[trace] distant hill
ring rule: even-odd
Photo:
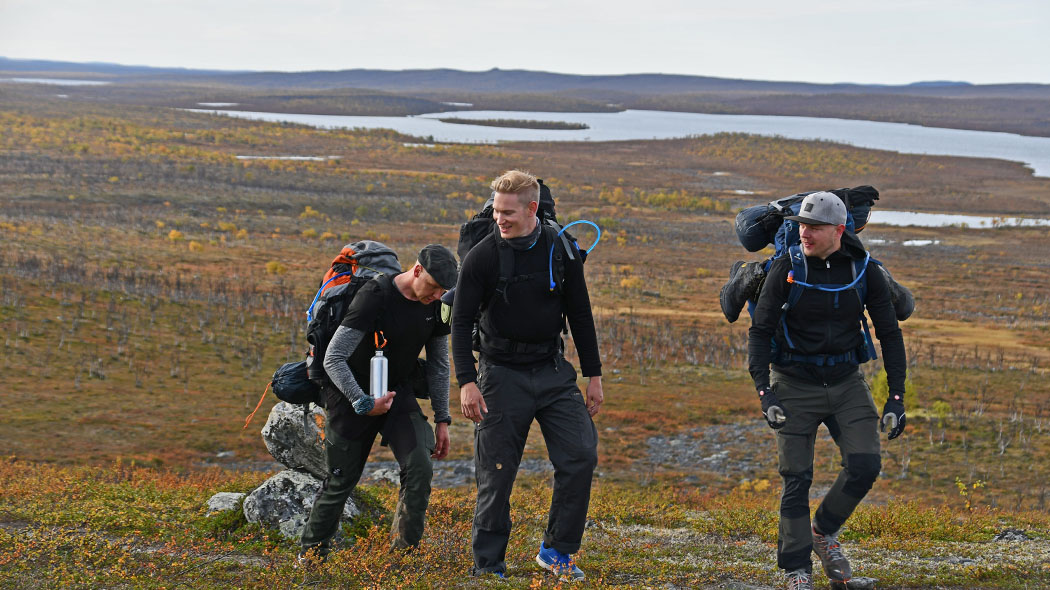
[[[804,116],[894,122],[949,128],[1007,132],[1036,136],[1050,136],[1050,84],[1010,84],[978,85],[963,81],[931,80],[902,85],[788,82],[765,81],[653,73],[593,76],[522,70],[465,71],[452,69],[400,70],[355,69],[335,71],[277,72],[203,70],[0,58],[0,77],[63,77],[109,81],[113,84],[64,90],[67,100],[188,108],[211,102],[231,103],[233,109],[291,113],[398,116],[450,110],[480,110],[564,112],[604,112],[638,109],[719,114]],[[52,91],[25,89],[18,92],[44,96]]]
[[[762,81],[672,74],[577,75],[525,70],[507,70],[467,71],[451,69],[401,70],[353,69],[334,71],[279,72],[202,70],[175,68],[158,68],[101,63],[80,63],[37,60],[17,60],[0,57],[0,72],[37,72],[95,73],[129,81],[154,81],[207,82],[259,88],[301,88],[324,89],[354,88],[401,92],[460,92],[485,94],[515,92],[538,93],[568,93],[589,98],[620,94],[639,96],[704,93],[793,94],[887,94],[979,98],[999,97],[1022,98],[1050,97],[1050,85],[1024,84],[975,85],[966,82],[928,81],[902,85],[848,84]]]
[[[104,74],[110,76],[121,77],[125,76],[179,74],[196,76],[214,74],[221,74],[228,75],[235,72],[216,70],[207,70],[180,68],[164,68],[134,65],[124,65],[101,62],[65,62],[42,60],[28,60],[0,57],[0,72],[17,72],[40,73],[48,72],[59,73],[71,73]]]

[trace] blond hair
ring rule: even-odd
[[[507,193],[517,195],[521,204],[525,205],[534,201],[538,202],[540,194],[539,184],[536,177],[525,171],[517,170],[510,170],[493,180],[490,186],[492,190],[498,193]]]

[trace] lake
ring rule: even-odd
[[[566,113],[503,111],[454,111],[407,117],[383,117],[295,114],[205,109],[188,109],[197,112],[214,113],[257,120],[291,122],[323,128],[386,128],[417,137],[431,137],[434,141],[460,143],[494,143],[504,141],[599,141],[665,139],[728,132],[734,132],[808,140],[820,139],[862,147],[906,153],[991,158],[1021,162],[1032,168],[1036,176],[1050,176],[1050,138],[1023,136],[1017,134],[937,128],[897,123],[806,117],[739,115],[721,115],[635,110],[612,113]],[[493,127],[443,123],[437,118],[450,116],[473,119],[514,119],[556,121],[585,124],[590,128],[579,130],[547,130]]]
[[[873,209],[868,224],[878,224],[899,226],[943,227],[952,226],[967,227],[977,229],[988,229],[1000,227],[1021,227],[1050,226],[1050,219],[1034,218],[1002,217],[926,213],[917,212],[882,210]]]
[[[0,82],[11,82],[16,83],[39,84],[56,85],[63,86],[97,86],[111,84],[107,81],[86,80],[51,78],[31,78],[16,77],[12,78],[0,78]]]

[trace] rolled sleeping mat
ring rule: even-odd
[[[770,213],[769,205],[758,205],[742,210],[736,215],[735,228],[740,243],[750,252],[757,252],[766,247],[771,241],[766,225],[762,222]]]

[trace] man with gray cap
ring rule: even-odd
[[[879,432],[880,419],[867,384],[857,365],[875,356],[863,314],[866,308],[880,341],[890,392],[880,424],[891,440],[901,434],[905,426],[904,398],[906,369],[905,349],[886,280],[874,267],[857,236],[845,229],[847,210],[839,197],[829,192],[816,192],[804,198],[798,215],[786,218],[799,224],[800,245],[790,247],[787,255],[773,261],[755,308],[749,335],[749,369],[761,402],[763,416],[776,434],[779,468],[783,481],[777,554],[778,566],[788,572],[788,588],[798,590],[812,589],[811,551],[817,554],[833,588],[845,588],[853,573],[837,539],[841,527],[873,485],[881,469]],[[815,435],[820,424],[824,422],[841,452],[843,468],[810,521],[809,494],[812,478]]]
[[[432,459],[443,459],[449,452],[448,426],[451,422],[448,407],[450,372],[448,345],[449,323],[442,318],[440,296],[458,282],[457,260],[449,249],[432,243],[421,250],[415,264],[407,271],[392,276],[379,275],[360,288],[328,346],[323,365],[331,383],[320,391],[328,412],[325,441],[328,475],[301,537],[300,561],[326,558],[345,503],[357,483],[377,434],[383,434],[383,444],[390,447],[400,467],[400,493],[392,527],[392,548],[415,548],[422,538],[425,515],[431,491]],[[388,360],[388,381],[392,389],[377,400],[364,391],[369,381],[370,361],[379,346]],[[436,426],[432,431],[415,398],[429,393]],[[426,348],[425,391],[418,391],[418,354]]]

